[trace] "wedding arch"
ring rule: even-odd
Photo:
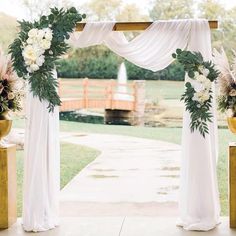
[[[211,60],[211,41],[210,28],[217,28],[217,22],[209,22],[203,19],[197,20],[179,20],[159,21],[147,23],[127,23],[101,22],[81,24],[77,24],[77,31],[83,31],[72,33],[70,41],[73,46],[80,48],[101,44],[105,45],[118,55],[141,67],[155,71],[163,69],[169,65],[173,60],[172,54],[177,48],[200,52],[205,60]],[[26,231],[43,231],[54,228],[59,224],[58,215],[60,169],[59,150],[59,110],[56,106],[53,112],[48,112],[48,107],[49,103],[34,96],[32,92],[28,92],[26,112],[27,119],[25,145],[24,197],[23,204],[23,226]],[[215,103],[213,99],[212,110],[213,115],[212,122],[208,124],[209,128],[209,133],[205,138],[198,132],[191,132],[189,127],[190,121],[190,115],[188,111],[184,111],[183,118],[182,145],[182,156],[181,177],[179,206],[180,210],[180,215],[178,224],[188,230],[209,230],[215,227],[219,222],[220,207],[216,173],[217,149],[217,131],[215,109]],[[139,35],[129,42],[120,30],[145,30]]]

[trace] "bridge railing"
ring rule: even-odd
[[[70,79],[61,79],[59,83],[59,93],[62,99],[61,111],[69,111],[86,108],[92,108],[115,109],[135,111],[139,108],[138,107],[140,94],[140,81],[134,81],[130,83],[126,84],[121,84],[114,80],[92,80],[85,78],[87,79],[76,80]]]

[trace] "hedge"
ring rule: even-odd
[[[102,50],[98,48],[98,49],[90,51],[86,49],[88,51],[82,51],[84,50],[74,52],[70,58],[66,59],[61,59],[58,63],[57,69],[59,77],[64,78],[82,78],[89,77],[87,78],[106,79],[115,79],[117,76],[119,65],[124,60],[107,50]],[[127,69],[128,79],[133,80],[167,80],[184,81],[184,70],[179,64],[173,63],[165,69],[157,72],[153,72],[139,67],[125,60],[125,64]]]

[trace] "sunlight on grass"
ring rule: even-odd
[[[66,143],[62,143],[61,146],[61,188],[62,188],[76,175],[86,166],[96,158],[100,153],[99,151],[94,149],[82,146],[71,144]],[[22,209],[22,195],[23,173],[23,151],[17,151],[17,207],[18,217],[22,216],[21,215]]]

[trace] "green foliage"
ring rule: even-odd
[[[102,46],[96,46],[77,50],[74,52],[70,52],[73,56],[68,59],[63,59],[58,62],[58,75],[63,78],[83,78],[85,77],[103,79],[115,79],[117,76],[118,67],[123,60],[122,58],[116,55],[106,48]],[[171,64],[170,66],[165,69],[161,71],[155,72],[141,68],[127,61],[125,63],[127,68],[128,78],[131,80],[169,80],[184,81],[184,71],[182,66],[176,63]]]
[[[40,101],[45,100],[49,102],[48,110],[53,112],[54,106],[62,104],[56,90],[58,86],[58,82],[53,76],[53,71],[55,67],[55,61],[68,50],[68,46],[65,40],[69,38],[69,33],[71,33],[75,27],[77,22],[80,22],[85,16],[78,13],[76,9],[73,7],[67,10],[52,8],[51,13],[47,16],[42,16],[39,20],[32,23],[25,21],[19,22],[21,31],[19,32],[18,37],[14,41],[9,47],[9,53],[11,53],[14,68],[18,76],[24,79],[29,81],[33,95],[39,97]],[[40,68],[40,69],[32,73],[28,73],[22,54],[22,49],[24,48],[24,44],[28,38],[28,32],[34,28],[40,29],[47,28],[51,28],[53,32],[53,36],[50,49],[46,50],[44,54],[45,58],[45,62]]]
[[[235,112],[234,112],[235,110],[236,98],[235,96],[231,96],[221,95],[219,96],[218,97],[218,108],[220,112],[224,113],[228,110],[232,110],[234,114],[232,115],[235,116]]]
[[[209,99],[201,101],[194,98],[197,92],[191,82],[187,82],[185,85],[186,89],[184,93],[181,98],[184,102],[186,106],[185,108],[190,114],[191,119],[190,126],[191,132],[193,132],[198,129],[200,133],[204,138],[209,131],[207,123],[212,121],[212,114],[210,110],[211,106],[212,98],[212,90],[205,91],[209,93]],[[210,62],[205,62],[200,52],[182,51],[181,49],[177,49],[176,52],[172,55],[183,67],[185,71],[188,75],[190,79],[195,80],[196,78],[195,73],[203,75],[203,69],[207,69],[209,73],[207,74],[205,78],[210,80],[211,82],[215,81],[219,73],[214,69],[214,65]]]
[[[194,1],[192,0],[164,0],[166,1],[160,0],[154,0],[152,8],[150,10],[150,16],[152,20],[161,20],[180,19],[188,19],[193,17],[194,15],[193,7],[194,5]]]

